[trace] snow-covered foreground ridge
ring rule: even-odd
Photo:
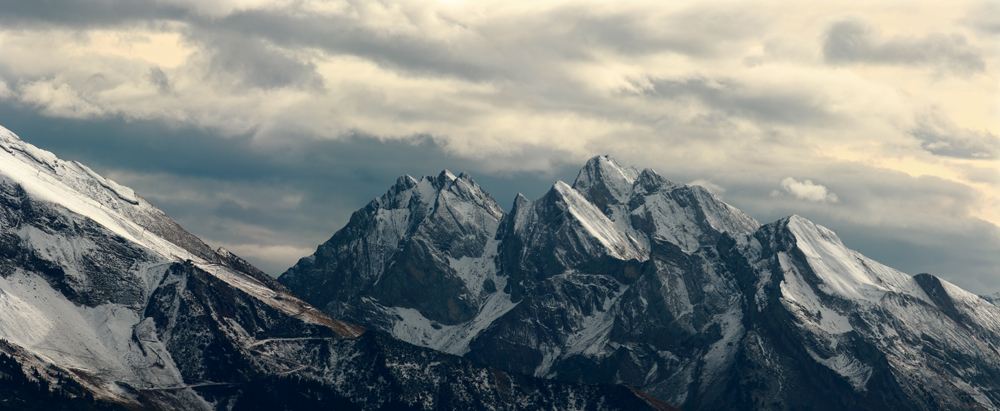
[[[82,164],[64,161],[27,143],[0,126],[0,351],[16,360],[30,378],[47,380],[46,388],[63,389],[73,382],[99,399],[137,409],[187,410],[260,409],[520,409],[525,406],[552,409],[663,409],[664,403],[626,387],[557,383],[507,373],[365,331],[363,327],[332,318],[293,295],[279,283],[225,249],[213,250],[130,189],[100,176]],[[4,398],[23,404],[28,398]]]
[[[672,182],[652,171],[620,166],[607,155],[590,159],[572,185],[557,181],[550,191],[534,202],[518,194],[509,215],[467,174],[400,178],[387,193],[356,212],[345,227],[278,279],[325,312],[390,334],[402,340],[478,360],[501,369],[561,380],[623,383],[636,386],[685,409],[1000,409],[1000,310],[986,300],[928,274],[909,276],[849,250],[833,232],[796,215],[764,225],[700,188]]]
[[[25,349],[23,353],[37,368],[53,368],[89,377],[82,380],[99,395],[127,401],[129,389],[161,390],[185,388],[184,379],[144,314],[154,293],[161,287],[173,265],[186,262],[200,268],[233,287],[279,311],[310,323],[330,327],[346,337],[357,337],[364,329],[328,317],[290,294],[270,288],[264,278],[235,270],[224,263],[240,259],[221,249],[218,254],[128,188],[100,176],[80,163],[65,161],[22,141],[7,129],[0,127],[0,247],[4,248],[0,284],[0,338]]]

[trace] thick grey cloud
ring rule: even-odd
[[[936,155],[970,159],[995,159],[1000,158],[1000,138],[996,135],[985,131],[979,132],[958,127],[952,122],[939,114],[932,113],[921,116],[915,128],[910,131],[911,135],[919,140],[922,148]]]
[[[296,87],[311,90],[323,90],[323,78],[317,73],[315,64],[295,56],[289,51],[280,49],[259,38],[241,36],[233,33],[217,33],[209,32],[197,37],[206,43],[211,54],[211,75],[217,79],[237,87],[265,88]]]
[[[530,33],[540,33],[545,35],[537,39],[545,49],[553,51],[563,50],[564,55],[575,56],[589,56],[588,49],[595,49],[633,56],[667,51],[697,57],[709,58],[731,51],[728,47],[731,43],[755,37],[770,22],[768,17],[749,7],[736,4],[725,6],[707,4],[689,7],[675,13],[663,15],[649,13],[648,9],[635,8],[611,12],[599,11],[587,6],[571,4],[555,8],[526,22]],[[514,29],[514,27],[497,25],[484,28],[487,33],[494,31]]]
[[[1000,34],[1000,3],[993,1],[986,1],[969,11],[970,12],[959,21],[967,26],[987,34]]]
[[[829,110],[827,103],[821,100],[818,96],[795,90],[765,90],[753,89],[737,80],[729,79],[690,78],[681,80],[663,79],[651,79],[652,88],[648,95],[671,100],[691,98],[723,114],[725,119],[731,116],[744,117],[768,122],[821,125],[838,119],[836,115]]]
[[[747,6],[693,6],[676,13],[650,14],[648,9],[638,7],[621,10],[596,12],[590,6],[569,4],[534,14],[520,15],[515,20],[493,19],[472,26],[418,9],[404,11],[407,29],[373,25],[364,17],[382,12],[371,4],[351,3],[349,12],[336,15],[318,15],[287,10],[241,10],[217,19],[192,18],[188,21],[205,30],[231,33],[242,38],[262,38],[286,48],[316,47],[332,54],[348,54],[366,58],[388,68],[418,75],[452,76],[472,81],[527,82],[534,84],[567,80],[560,76],[547,77],[554,67],[570,61],[592,61],[602,58],[601,54],[637,56],[668,52],[706,58],[732,52],[731,45],[754,37],[768,22],[768,17]]]
[[[491,57],[500,57],[484,49],[479,59],[464,55],[446,42],[404,31],[396,31],[367,26],[364,21],[347,15],[325,15],[278,13],[266,10],[246,10],[237,12],[220,19],[204,20],[200,19],[192,22],[204,30],[223,33],[240,38],[262,38],[286,48],[315,47],[336,55],[346,54],[364,57],[385,66],[416,73],[454,76],[476,80],[502,77],[503,66],[486,64]]]
[[[968,42],[964,36],[956,34],[931,33],[922,38],[900,37],[881,38],[877,27],[862,19],[847,19],[835,23],[827,30],[823,47],[825,61],[834,64],[852,63],[924,66],[959,75],[969,75],[982,72],[986,69],[983,52]]]
[[[169,80],[165,73],[158,67],[151,67],[147,78],[151,83],[157,87],[158,91],[162,94],[169,94],[173,92],[173,90]]]
[[[159,2],[123,0],[86,0],[82,1],[66,0],[6,0],[0,3],[0,24],[9,27],[34,27],[49,25],[78,28],[95,27],[121,24],[125,22],[135,22],[162,19],[180,20],[189,16],[189,11],[185,8]]]

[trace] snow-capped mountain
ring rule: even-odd
[[[353,324],[332,318],[293,295],[286,288],[231,252],[212,249],[129,189],[100,176],[79,163],[63,161],[24,142],[0,126],[0,351],[3,355],[0,377],[32,381],[43,391],[92,396],[107,406],[121,405],[131,409],[210,410],[235,409],[525,409],[666,409],[667,405],[643,392],[623,386],[560,383],[510,373],[450,355],[404,343]],[[438,180],[400,182],[415,189],[407,212],[424,219],[427,232],[495,225],[503,212],[486,201],[480,212],[468,203],[483,196],[466,176],[455,177],[445,173]],[[413,243],[413,254],[430,258],[479,259],[491,237],[469,230],[462,238],[434,238],[434,242]],[[463,320],[460,302],[478,307],[480,297],[458,277],[455,287],[444,289],[457,297],[442,306],[416,301],[414,306],[456,322]],[[376,253],[359,267],[367,269],[392,265]],[[405,224],[409,216],[389,213],[374,218]],[[381,238],[398,232],[388,229],[360,247],[377,247]],[[439,192],[432,207],[419,195]],[[411,234],[400,227],[396,239]],[[396,295],[386,286],[382,295]],[[4,398],[25,403],[26,398]]]
[[[417,181],[405,175],[393,189],[358,212],[331,240],[279,277],[279,281],[331,313],[419,345],[461,355],[509,371],[566,381],[617,382],[635,386],[686,410],[769,409],[1000,409],[1000,308],[929,274],[909,276],[848,249],[833,232],[796,215],[764,226],[701,188],[671,182],[652,171],[622,167],[606,155],[590,159],[571,186],[558,181],[549,192],[533,202],[519,195],[506,216],[466,174],[460,179],[475,190],[466,205],[422,200],[446,195],[445,185],[427,185],[433,192],[408,193]],[[405,231],[396,220],[372,217],[390,214],[415,197],[429,216],[447,203],[447,209],[479,210],[492,218],[463,218],[471,224],[433,225],[409,212]],[[425,283],[440,278],[438,292],[387,293],[377,290],[381,281]],[[446,247],[423,247],[415,254],[413,244],[436,244],[433,239],[471,237],[475,251],[456,256]],[[328,283],[359,284],[349,295],[333,293],[311,285]],[[382,265],[357,266],[355,260],[371,260],[369,243],[376,243]],[[446,305],[454,315],[442,316],[436,305]],[[377,241],[385,231],[394,235]]]

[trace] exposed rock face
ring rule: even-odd
[[[598,209],[565,183],[557,182],[548,193],[535,202],[529,202],[522,196],[518,197],[510,215],[506,218],[499,234],[500,250],[498,259],[500,272],[509,276],[508,287],[515,301],[519,301],[527,290],[551,277],[568,271],[611,274],[621,281],[631,282],[637,275],[637,266],[648,258],[648,254],[638,241],[620,229]],[[621,266],[622,261],[632,261],[631,267]]]
[[[638,387],[687,410],[770,409],[999,409],[1000,401],[1000,308],[927,273],[912,277],[871,260],[847,248],[833,232],[795,215],[764,226],[699,187],[670,182],[651,170],[625,169],[604,155],[589,160],[571,187],[560,182],[535,202],[518,195],[509,214],[491,213],[499,222],[483,226],[480,257],[455,258],[434,247],[420,247],[419,258],[406,257],[420,273],[462,273],[464,291],[439,274],[441,293],[410,293],[404,302],[376,290],[351,291],[350,299],[308,286],[324,282],[349,283],[396,275],[389,265],[341,270],[338,264],[315,265],[322,251],[391,231],[387,222],[375,222],[362,228],[354,221],[278,280],[344,318],[417,344],[457,354],[506,370],[566,381],[618,382]],[[387,262],[409,253],[404,245],[427,238],[460,236],[464,232],[438,224],[438,232],[402,233],[390,241],[399,245]],[[461,316],[442,316],[426,306],[468,296]],[[394,187],[378,202],[392,204],[403,190]],[[351,249],[340,247],[339,262],[356,259]]]
[[[414,309],[430,320],[449,325],[464,322],[474,317],[482,299],[480,273],[453,263],[482,259],[504,213],[492,198],[487,194],[466,174],[457,177],[446,171],[435,177],[425,177],[419,181],[407,176],[401,177],[386,194],[355,213],[346,227],[317,249],[315,254],[301,260],[284,275],[282,282],[316,305],[335,315],[358,316],[370,308],[363,299],[371,298],[381,305]],[[326,272],[344,272],[343,276],[327,276]]]
[[[85,396],[97,397],[104,405],[116,403],[130,409],[195,410],[261,409],[485,409],[664,409],[664,402],[624,386],[563,383],[504,372],[455,356],[412,345],[329,316],[289,293],[285,287],[224,248],[214,251],[133,192],[74,163],[64,162],[0,130],[0,345],[4,370],[24,369],[17,376],[31,376],[43,392],[52,388],[77,398],[62,399],[26,391],[17,404],[91,404]],[[432,270],[438,258],[481,258],[491,237],[477,231],[477,227],[497,224],[499,209],[485,201],[479,209],[466,208],[468,201],[489,200],[468,177],[446,174],[423,182],[401,181],[401,187],[419,197],[419,187],[439,191],[432,208],[418,197],[387,212],[419,216],[405,234],[429,232],[418,240],[398,236],[401,255],[376,255],[355,267],[412,267],[416,270]],[[457,273],[422,271],[425,277],[410,279],[415,272],[400,269],[396,286],[368,284],[364,290],[380,292],[392,303],[408,303],[444,320],[461,321],[479,297],[460,282],[439,292],[458,296],[443,306],[397,296],[399,289],[424,284],[428,294]],[[465,231],[462,237],[440,236],[437,226]],[[356,247],[379,246],[373,241]]]

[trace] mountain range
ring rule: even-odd
[[[571,185],[558,181],[538,200],[517,196],[508,213],[466,173],[400,178],[387,192],[353,214],[346,226],[275,280],[224,248],[214,250],[134,192],[75,162],[60,160],[0,127],[0,395],[1,409],[150,409],[155,410],[306,409],[629,409],[742,410],[940,410],[1000,409],[1000,296],[976,296],[930,274],[907,275],[848,249],[833,231],[795,215],[763,225],[700,187],[672,182],[652,171],[623,167],[606,155],[590,158]]]
[[[557,181],[545,195],[533,201],[518,195],[508,214],[467,174],[399,178],[386,194],[354,213],[346,226],[278,278],[288,289],[328,314],[417,345],[465,357],[508,372],[568,382],[617,383],[637,387],[685,410],[789,410],[793,409],[954,410],[1000,409],[1000,310],[989,299],[968,292],[930,274],[908,275],[872,260],[846,247],[833,231],[795,215],[764,225],[698,186],[674,183],[652,171],[623,167],[606,155],[589,159],[572,185]]]
[[[357,409],[362,410],[476,409],[485,410],[548,409],[621,410],[672,409],[669,405],[637,389],[617,384],[593,384],[536,378],[401,341],[385,333],[332,317],[294,295],[289,289],[228,250],[212,249],[132,190],[103,177],[80,163],[62,160],[25,142],[0,126],[0,409],[267,410]],[[447,303],[445,311],[460,320],[462,308],[470,312],[475,308]]]

